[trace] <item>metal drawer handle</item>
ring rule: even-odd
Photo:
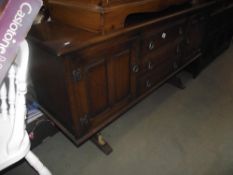
[[[155,67],[154,66],[151,61],[149,62],[148,63],[148,69],[151,70]]]
[[[149,88],[153,85],[151,83],[150,80],[147,80],[146,83],[146,87]]]
[[[155,42],[154,41],[150,41],[149,46],[148,45],[149,50],[153,50],[155,47]]]
[[[139,65],[135,64],[135,66],[134,64],[132,68],[133,72],[138,73],[139,71]]]

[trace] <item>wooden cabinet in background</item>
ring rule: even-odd
[[[231,1],[219,1],[213,9],[209,15],[209,20],[208,18],[206,29],[206,33],[204,37],[204,56],[202,60],[202,67],[204,67],[210,63],[212,61],[219,55],[228,48],[232,40],[233,32],[233,2]]]
[[[167,1],[161,0],[104,0],[72,0],[48,0],[48,4],[51,12],[52,18],[72,26],[82,28],[90,31],[104,34],[124,28],[124,23],[126,18],[131,14],[160,11],[170,6],[175,5],[192,2],[189,0],[171,0]]]

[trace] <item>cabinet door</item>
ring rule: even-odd
[[[74,80],[74,93],[76,101],[77,107],[81,109],[74,109],[78,111],[76,116],[74,116],[76,122],[79,122],[79,127],[83,128],[87,131],[105,123],[105,120],[108,120],[108,117],[113,116],[108,114],[113,112],[116,108],[121,109],[124,105],[122,104],[127,104],[133,97],[135,93],[135,74],[131,70],[132,64],[134,64],[136,56],[135,55],[132,42],[126,42],[115,46],[105,45],[99,51],[99,47],[95,48],[88,49],[81,55],[84,56],[82,61],[78,62],[75,61],[73,65],[73,73],[75,77]]]
[[[185,44],[184,51],[184,60],[185,62],[192,58],[202,49],[203,37],[204,37],[206,21],[204,20],[206,19],[205,16],[193,16],[195,17],[191,17],[190,22],[188,25],[186,33],[186,36],[184,46]]]
[[[125,99],[131,97],[132,93],[133,84],[131,84],[131,81],[133,74],[131,74],[131,52],[128,48],[116,54],[111,56],[108,60],[108,75],[109,95],[110,105],[113,105]]]

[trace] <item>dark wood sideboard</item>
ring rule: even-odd
[[[171,7],[158,12],[150,13],[131,14],[124,20],[124,27],[104,34],[101,32],[93,32],[67,24],[63,23],[56,18],[50,22],[46,22],[33,26],[29,36],[30,48],[32,51],[30,68],[30,72],[39,103],[53,116],[52,119],[68,136],[73,141],[78,145],[82,143],[93,136],[128,110],[145,97],[185,68],[189,68],[196,76],[204,64],[205,65],[218,54],[228,47],[232,37],[233,11],[233,3],[228,0],[224,1],[214,1],[191,3]],[[52,4],[58,1],[52,0]],[[77,19],[73,15],[72,20]]]

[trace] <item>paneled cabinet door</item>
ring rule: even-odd
[[[74,76],[75,76],[74,90],[75,98],[77,106],[77,115],[75,120],[79,123],[77,126],[81,127],[80,129],[86,132],[91,128],[97,127],[96,125],[102,124],[108,117],[107,114],[112,112],[117,108],[119,109],[132,99],[135,94],[135,73],[131,69],[136,59],[135,49],[134,49],[132,42],[127,42],[129,43],[120,44],[116,46],[108,46],[102,50],[98,50],[97,54],[93,54],[90,58],[87,57],[82,66],[76,65]],[[90,51],[94,52],[92,49]]]
[[[196,53],[202,49],[202,43],[205,31],[206,24],[206,20],[205,16],[194,16],[196,17],[191,17],[190,21],[187,28],[185,43],[184,54],[184,59],[188,59],[193,57]]]

